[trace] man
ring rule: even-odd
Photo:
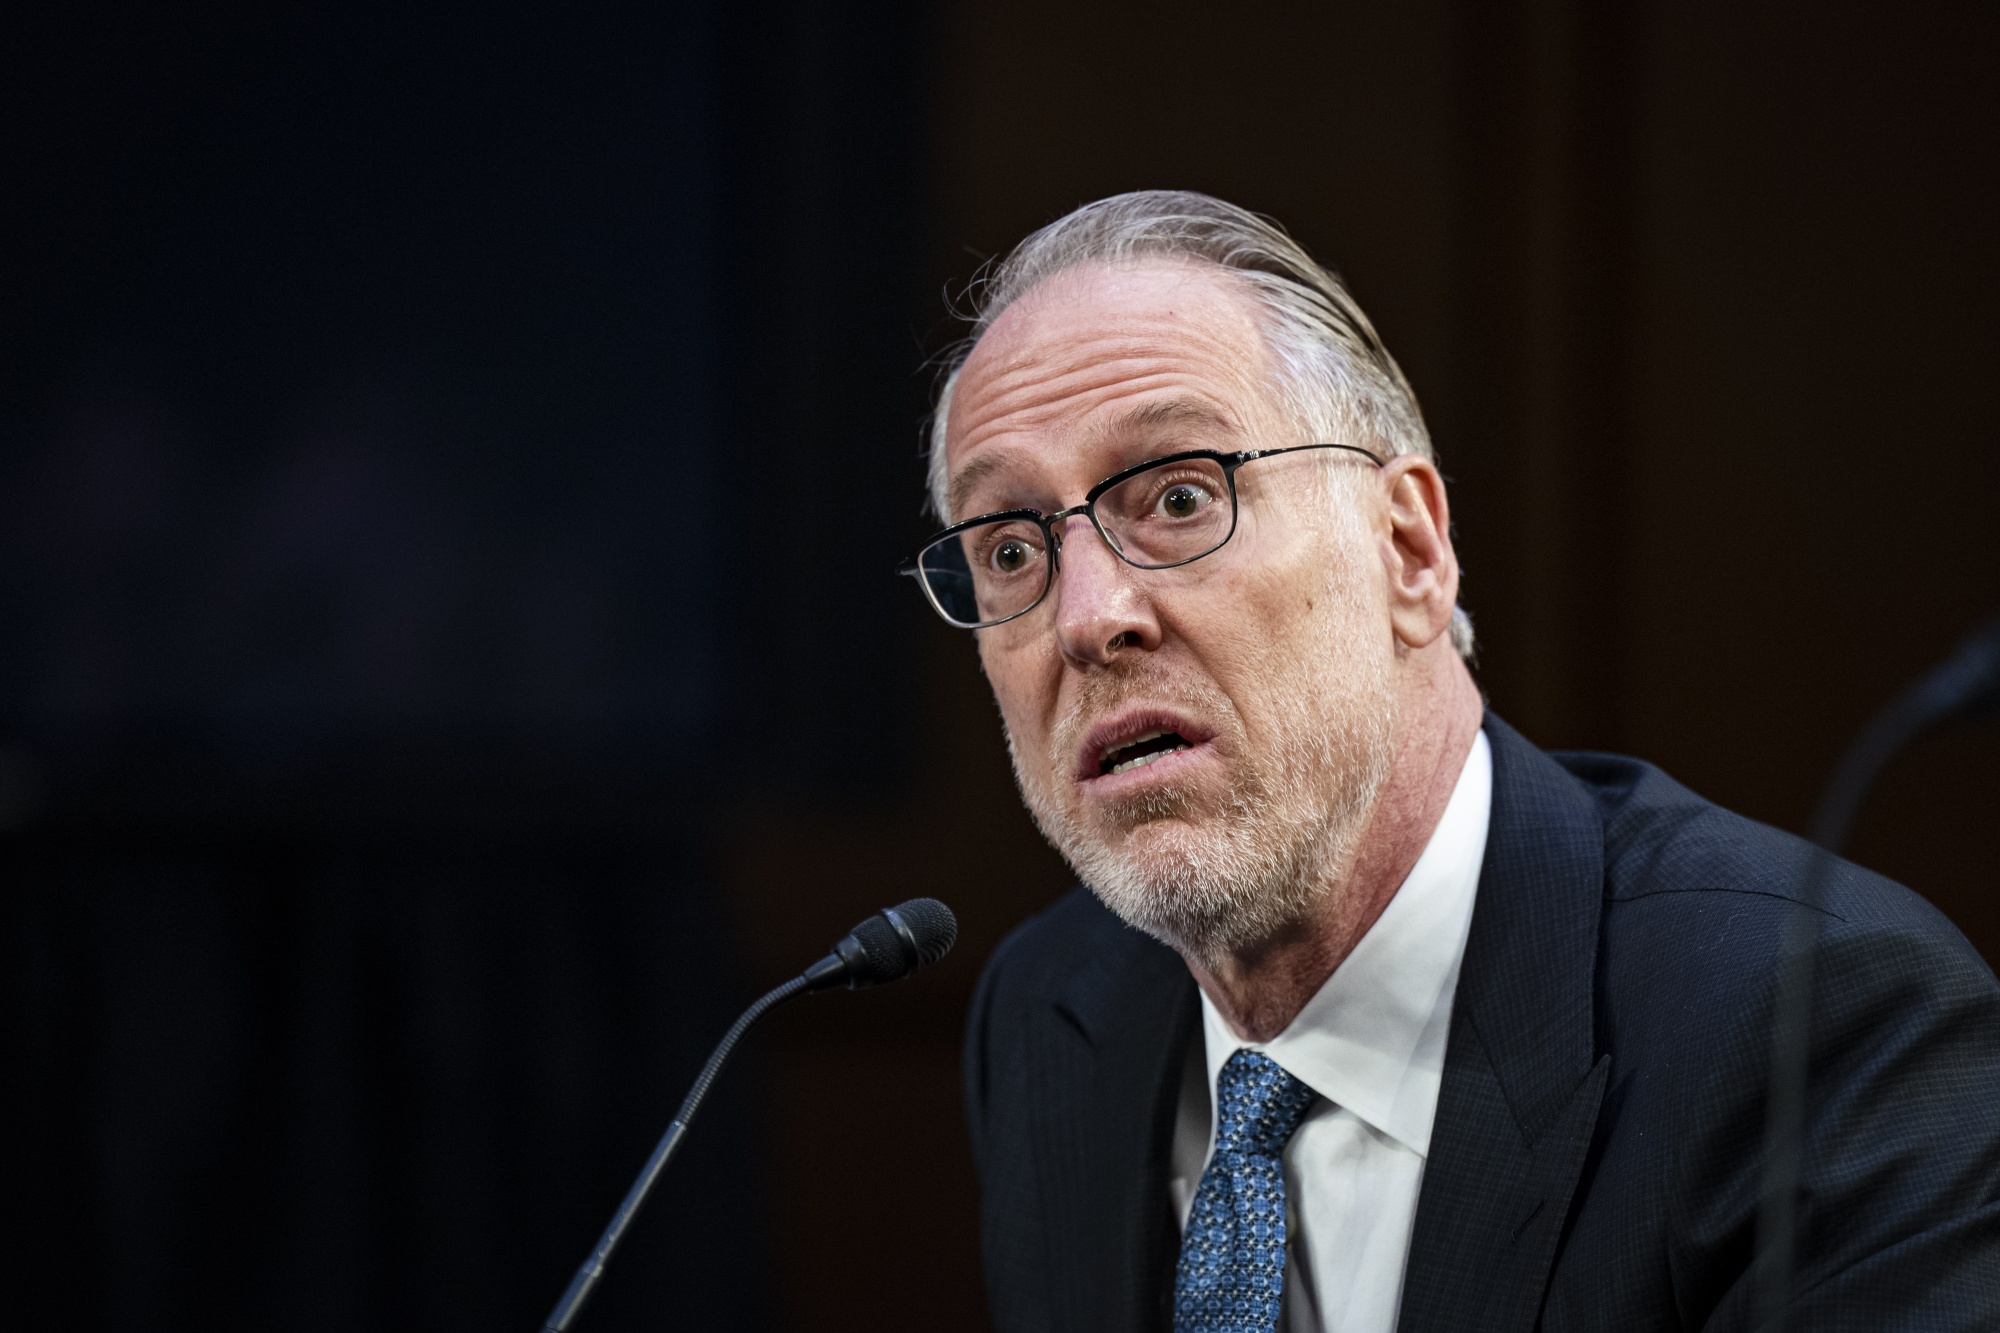
[[[975,631],[1027,806],[1087,885],[1015,933],[989,961],[969,1022],[964,1077],[983,1194],[984,1259],[995,1326],[1015,1330],[1747,1329],[1776,964],[1803,860],[1801,843],[1710,806],[1643,763],[1609,756],[1545,756],[1487,711],[1471,675],[1446,496],[1411,389],[1345,290],[1273,225],[1204,195],[1150,191],[1091,204],[1031,237],[991,275],[968,348],[944,385],[932,443],[932,498],[948,524],[909,567],[944,618]],[[1792,1327],[2000,1328],[2000,986],[1964,939],[1914,894],[1844,865],[1824,897]]]

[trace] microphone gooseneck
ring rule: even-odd
[[[1764,1141],[1765,1161],[1759,1203],[1754,1283],[1756,1326],[1761,1333],[1783,1333],[1787,1325],[1796,1255],[1798,1191],[1801,1169],[1815,954],[1820,919],[1819,902],[1857,813],[1883,767],[1912,740],[1947,723],[2000,709],[2000,617],[1968,635],[1947,660],[1911,684],[1871,720],[1844,755],[1820,798],[1810,830],[1811,841],[1799,888],[1800,909],[1789,916],[1782,942],[1774,1012],[1772,1062]]]
[[[743,1012],[718,1043],[674,1117],[588,1257],[579,1268],[544,1326],[544,1333],[567,1333],[600,1280],[610,1257],[681,1142],[687,1128],[729,1056],[748,1029],[769,1010],[799,994],[840,985],[861,988],[898,980],[940,959],[956,941],[957,925],[951,910],[936,899],[920,898],[880,911],[862,922],[836,945],[832,952],[801,974],[762,996]]]

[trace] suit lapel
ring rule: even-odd
[[[1593,1025],[1594,981],[1603,879],[1603,824],[1593,801],[1569,774],[1489,713],[1486,725],[1494,760],[1493,805],[1486,852],[1453,1013],[1439,1103],[1407,1267],[1400,1330],[1528,1330],[1534,1326],[1576,1184],[1587,1156],[1611,1061],[1596,1055]]]
[[[1172,951],[1116,923],[1106,912],[1102,941],[1045,1013],[1042,1039],[1034,1042],[1029,1075],[1038,1090],[1028,1101],[1038,1121],[1032,1137],[1050,1282],[1050,1328],[1091,1333],[1137,1333],[1170,1327],[1171,1280],[1179,1243],[1168,1192],[1171,1138],[1183,1057],[1199,1019],[1196,989],[1184,964]]]

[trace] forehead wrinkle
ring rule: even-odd
[[[1050,282],[1051,301],[1025,296],[990,329],[965,363],[950,403],[946,435],[947,457],[979,451],[947,486],[947,506],[952,519],[961,515],[972,488],[1006,466],[1011,449],[995,455],[984,452],[1005,437],[1057,431],[1076,423],[1089,423],[1085,443],[1097,443],[1118,432],[1199,419],[1237,433],[1245,427],[1226,400],[1236,394],[1261,392],[1268,350],[1240,293],[1227,289],[1193,293],[1194,309],[1175,301],[1172,308],[1133,309],[1114,298],[1103,319],[1079,328],[1049,327],[1048,314],[1077,307],[1077,296],[1060,277]],[[1118,400],[1165,389],[1181,389],[1170,401],[1140,405],[1111,420],[1092,423],[1091,418]],[[1184,290],[1188,274],[1175,274],[1174,288]]]
[[[1143,370],[1129,361],[1091,363],[1045,378],[1032,377],[1025,365],[1012,382],[966,400],[955,397],[951,409],[952,429],[951,452],[959,454],[990,444],[998,438],[1054,430],[1120,399],[1169,387],[1190,390],[1186,368],[1166,365],[1163,358],[1147,358]],[[947,502],[951,514],[957,516],[970,489],[1002,466],[998,455],[983,455],[968,461],[948,485]],[[968,416],[979,419],[969,431],[964,424]]]
[[[961,443],[960,450],[976,447],[982,450],[952,477],[947,492],[947,521],[956,522],[963,516],[973,489],[995,474],[1005,472],[1021,455],[1033,456],[1041,452],[1034,444],[1012,447],[1005,443],[1010,437],[1033,436],[1050,426],[1082,416],[1078,436],[1064,443],[1084,450],[1099,447],[1118,436],[1158,425],[1196,421],[1236,433],[1235,416],[1186,383],[1183,375],[1157,374],[1143,378],[1113,377],[1097,389],[1106,390],[1082,408],[1052,406],[1042,411],[1018,412],[990,423],[971,443]],[[1087,418],[1109,405],[1133,396],[1162,390],[1179,390],[1173,398],[1142,403],[1107,420],[1091,422]]]
[[[1168,403],[1142,408],[1148,417],[1117,423],[1126,428],[1193,420],[1202,415],[1230,430],[1243,428],[1235,413],[1216,398],[1215,388],[1253,395],[1262,387],[1254,376],[1246,378],[1243,367],[1223,367],[1221,356],[1204,360],[1185,347],[1156,347],[1101,358],[1079,357],[1080,363],[1046,373],[1048,361],[1070,359],[1021,355],[999,369],[963,376],[950,408],[949,439],[960,450],[982,443],[990,434],[1043,429],[1062,421],[1087,416],[1115,399],[1170,386],[1187,392]],[[1205,340],[1219,352],[1242,351],[1215,340]],[[1204,377],[1220,383],[1201,384]],[[1259,354],[1256,369],[1264,368]]]
[[[1100,444],[1125,434],[1136,434],[1152,428],[1182,425],[1206,426],[1234,434],[1241,433],[1241,427],[1234,414],[1203,395],[1184,394],[1145,402],[1091,426],[1088,431],[1091,442]]]
[[[1159,388],[1187,384],[1188,368],[1167,363],[1162,357],[1094,362],[1046,376],[1019,374],[967,402],[961,415],[956,401],[953,413],[963,428],[967,417],[975,420],[958,441],[963,447],[979,443],[989,434],[1041,430],[1090,415],[1109,401]]]
[[[1107,316],[1111,323],[1066,330],[1046,328],[1049,311],[1038,312],[1032,295],[1016,303],[979,342],[962,368],[950,415],[958,421],[975,412],[989,417],[1018,411],[1003,400],[1019,396],[1060,398],[1089,391],[1092,379],[1113,380],[1128,376],[1148,365],[1213,371],[1222,364],[1245,358],[1261,368],[1265,360],[1264,340],[1235,292],[1223,291],[1220,300],[1196,311],[1121,310]],[[1216,329],[1200,316],[1218,314],[1228,317],[1228,327]],[[1075,303],[1054,302],[1058,311]]]

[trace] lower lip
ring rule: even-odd
[[[1212,746],[1204,740],[1184,749],[1167,752],[1150,763],[1122,772],[1093,775],[1083,779],[1079,784],[1086,792],[1107,797],[1118,796],[1154,783],[1186,776],[1190,766],[1205,763],[1212,754]]]

